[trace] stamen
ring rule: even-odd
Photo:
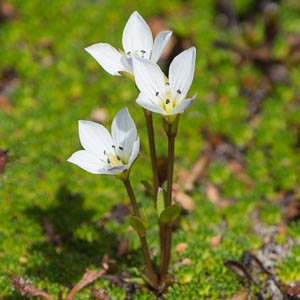
[[[117,147],[114,145],[112,145],[112,148],[115,149]]]
[[[103,154],[106,155],[106,150],[105,151],[104,149]]]
[[[120,151],[121,150],[124,150],[123,147],[119,146]]]
[[[165,85],[168,86],[171,84],[168,82],[167,81]]]
[[[170,103],[170,99],[166,99],[166,104],[169,104]]]
[[[117,156],[117,158],[120,162],[121,159],[120,156]]]
[[[178,89],[177,92],[179,94],[181,94],[182,93],[180,89]]]
[[[145,54],[147,52],[144,50],[140,50],[141,53]]]
[[[109,158],[107,158],[107,163],[110,164],[111,162]]]
[[[159,92],[156,92],[155,95],[158,96],[159,94]]]
[[[127,53],[128,57],[131,53],[131,51],[128,51]]]

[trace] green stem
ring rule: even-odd
[[[170,124],[165,121],[164,126],[166,133],[168,137],[168,166],[167,189],[167,194],[165,200],[165,208],[171,207],[172,203],[172,189],[173,183],[174,161],[175,139],[177,134],[177,130],[179,119],[179,115],[174,123]],[[160,285],[163,289],[165,287],[168,274],[168,271],[171,258],[172,236],[172,222],[167,224],[162,224],[160,232],[161,238],[163,241],[163,247],[161,246],[162,251],[161,256],[161,262]]]
[[[153,183],[155,207],[156,207],[156,203],[157,193],[159,185],[158,171],[157,166],[157,160],[155,144],[155,138],[154,134],[153,123],[152,112],[145,109],[144,110],[145,117],[146,119],[146,123],[148,134],[148,140],[150,152],[151,162],[153,177]]]
[[[153,265],[151,259],[149,248],[146,238],[146,234],[144,233],[138,233],[142,248],[142,250],[146,267],[147,275],[148,278],[151,284],[154,289],[157,289],[158,283],[158,279]],[[123,182],[127,191],[131,204],[133,212],[133,216],[137,217],[141,220],[141,217],[135,195],[130,182],[128,178],[124,180],[123,181]]]

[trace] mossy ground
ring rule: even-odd
[[[207,144],[207,136],[203,133],[204,129],[229,144],[241,158],[244,177],[239,176],[228,162],[238,158],[215,153],[205,176],[191,193],[196,208],[181,218],[179,228],[174,235],[173,245],[186,242],[189,247],[181,254],[173,252],[171,271],[177,281],[165,295],[165,299],[227,299],[242,288],[242,282],[223,264],[226,259],[239,259],[244,250],[257,251],[264,243],[262,236],[253,229],[255,221],[252,217],[257,211],[259,220],[269,227],[284,223],[286,230],[273,236],[279,244],[291,237],[295,243],[289,256],[277,263],[276,273],[284,283],[300,280],[299,248],[300,228],[298,221],[288,222],[281,200],[288,194],[292,194],[296,202],[299,201],[300,159],[299,150],[300,118],[299,89],[300,77],[299,64],[289,64],[285,59],[289,51],[287,40],[287,33],[300,33],[300,6],[297,0],[282,1],[280,8],[281,31],[274,42],[271,55],[286,62],[288,73],[284,81],[263,84],[267,75],[250,61],[237,64],[237,54],[215,47],[214,40],[220,40],[243,46],[247,45],[247,22],[240,22],[237,30],[225,29],[215,8],[215,1],[190,0],[186,1],[47,1],[24,1],[12,0],[11,4],[14,12],[7,20],[2,20],[0,26],[1,53],[0,58],[3,103],[0,107],[0,149],[9,149],[9,160],[0,178],[0,299],[26,299],[13,289],[7,274],[17,274],[29,280],[36,286],[56,296],[60,290],[65,291],[80,279],[86,268],[98,268],[105,253],[117,262],[117,274],[127,269],[134,276],[134,267],[142,265],[138,241],[134,233],[129,230],[128,218],[121,224],[109,219],[102,227],[98,223],[116,203],[127,203],[126,193],[120,182],[113,177],[92,175],[66,162],[67,157],[80,148],[77,131],[77,119],[90,119],[92,111],[100,107],[107,110],[108,120],[105,125],[109,126],[116,112],[126,105],[137,124],[141,140],[141,153],[132,171],[132,180],[147,214],[151,214],[151,202],[142,191],[140,179],[151,177],[148,154],[147,139],[142,110],[135,103],[137,91],[129,80],[110,76],[82,49],[101,40],[121,48],[121,35],[129,15],[136,9],[146,19],[154,15],[163,15],[166,25],[182,38],[190,40],[197,49],[197,60],[195,77],[190,94],[198,93],[196,102],[182,115],[176,146],[176,172],[190,169]],[[100,278],[93,286],[105,289],[112,299],[123,299],[127,291]],[[220,199],[231,199],[230,206],[221,207],[212,202],[206,190],[209,184],[218,188]],[[263,40],[263,16],[258,13],[252,27],[252,38],[257,43]],[[155,116],[159,154],[165,154],[166,144],[159,116]],[[260,93],[267,91],[254,115],[250,114],[251,100],[249,94]],[[122,239],[129,240],[129,250],[125,257],[117,257],[115,252]],[[239,15],[246,14],[253,0],[234,1]],[[152,249],[157,247],[157,234],[151,223],[153,218],[149,217],[149,238]],[[60,241],[47,241],[44,224],[51,224]],[[132,299],[156,299],[152,294],[142,289],[137,289]],[[219,234],[223,237],[216,247],[212,247],[211,239]],[[91,292],[87,289],[77,295],[75,299],[85,299]],[[190,258],[190,264],[182,264],[183,258]]]

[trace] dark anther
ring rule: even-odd
[[[110,163],[110,159],[108,157],[107,162],[109,165]]]
[[[131,51],[128,51],[127,53],[128,57],[131,53]]]
[[[119,149],[122,150],[123,150],[123,147],[119,146]]]
[[[156,92],[155,95],[158,96],[159,94],[159,92]]]
[[[115,149],[117,147],[114,145],[112,145],[112,148]]]
[[[168,99],[166,99],[166,104],[169,104],[170,102],[170,100]]]
[[[181,94],[182,93],[180,89],[178,89],[177,92],[179,94]]]
[[[166,82],[166,85],[169,86],[171,84],[168,82]]]
[[[105,156],[106,154],[106,150],[105,149],[103,153],[104,153]]]
[[[117,156],[117,158],[120,162],[121,159],[120,156]]]
[[[140,52],[144,54],[145,53],[147,52],[144,50],[140,50]]]

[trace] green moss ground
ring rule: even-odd
[[[181,218],[179,230],[174,234],[174,245],[185,241],[189,247],[180,255],[174,252],[171,270],[178,280],[165,295],[166,300],[181,299],[227,299],[241,289],[241,281],[222,264],[226,259],[239,259],[244,250],[256,251],[262,244],[261,238],[253,229],[252,211],[258,210],[260,220],[271,227],[284,221],[284,213],[278,200],[282,193],[292,191],[298,201],[300,196],[299,184],[300,174],[299,136],[300,120],[299,91],[300,73],[299,64],[289,68],[289,82],[285,84],[274,84],[268,96],[263,99],[260,111],[253,122],[249,122],[249,100],[240,91],[241,82],[247,77],[259,84],[263,77],[262,73],[251,64],[235,65],[235,55],[213,46],[216,39],[243,45],[243,41],[238,34],[215,25],[214,1],[191,0],[187,1],[63,1],[22,1],[12,0],[16,16],[0,24],[0,72],[12,71],[15,75],[2,92],[10,103],[11,109],[0,108],[0,149],[9,149],[9,161],[0,177],[0,299],[26,299],[11,288],[7,274],[16,274],[28,279],[36,286],[55,294],[73,285],[80,279],[86,268],[98,268],[105,253],[117,261],[118,273],[127,268],[134,275],[134,267],[143,264],[138,249],[139,245],[134,232],[129,232],[127,218],[122,225],[109,220],[103,230],[97,223],[117,203],[126,203],[127,199],[120,182],[111,177],[91,175],[66,162],[67,157],[80,148],[77,131],[77,120],[90,118],[92,111],[98,107],[107,108],[109,126],[116,112],[127,105],[139,129],[142,147],[141,154],[132,171],[132,180],[147,214],[151,214],[151,204],[142,191],[139,179],[151,177],[150,169],[143,167],[149,163],[146,133],[142,111],[135,103],[137,92],[129,80],[110,76],[83,50],[86,46],[102,41],[120,47],[123,28],[131,12],[137,10],[146,18],[156,14],[164,14],[167,26],[181,36],[190,38],[197,49],[197,61],[195,77],[190,94],[198,93],[197,100],[182,117],[176,147],[176,171],[191,168],[205,146],[205,138],[201,133],[203,128],[222,136],[242,153],[245,163],[245,172],[252,182],[251,188],[230,169],[226,161],[214,157],[206,176],[191,194],[196,205],[195,209]],[[284,283],[300,280],[299,253],[300,225],[295,221],[288,225],[280,243],[291,237],[295,242],[290,255],[278,263],[276,273]],[[300,32],[300,7],[297,1],[288,0],[281,5],[281,34],[275,42],[273,53],[276,58],[287,53],[285,34],[289,32]],[[234,199],[233,204],[225,208],[216,207],[207,197],[205,190],[207,182],[219,187],[221,198]],[[99,288],[105,288],[112,299],[123,299],[126,291],[100,278],[94,285]],[[42,225],[49,221],[60,236],[73,235],[57,245],[46,240]],[[126,258],[117,258],[115,253],[119,238],[130,240],[130,252]],[[159,143],[158,152],[163,155],[166,148],[159,118],[155,117]],[[153,295],[144,290],[138,290],[133,299],[155,299]],[[255,39],[260,40],[263,30],[260,15],[255,26]],[[153,228],[149,217],[151,247],[156,247],[157,232]],[[221,233],[225,234],[216,249],[210,246],[211,238]],[[251,0],[236,2],[238,10],[244,12]],[[85,299],[91,293],[88,288],[77,295],[75,299]],[[182,258],[191,258],[191,265],[181,265]]]

